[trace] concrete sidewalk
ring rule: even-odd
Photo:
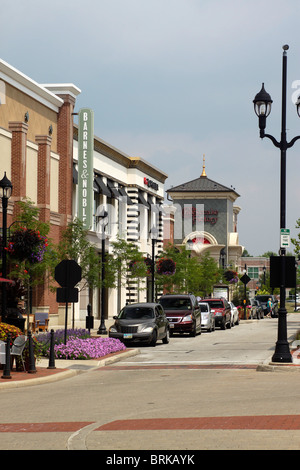
[[[12,388],[30,386],[37,384],[56,381],[71,377],[83,372],[108,365],[126,358],[139,354],[139,349],[126,349],[126,350],[114,353],[99,359],[91,360],[73,360],[55,359],[55,369],[49,369],[49,358],[42,358],[37,361],[35,374],[22,371],[18,372],[14,369],[10,371],[10,378],[3,378],[3,370],[0,370],[0,390],[7,388]],[[90,331],[91,336],[96,337],[108,337],[108,329],[114,320],[105,320],[105,326],[107,330],[107,334],[99,335],[97,332],[101,321],[98,320],[95,328]],[[85,321],[77,321],[75,328],[85,328]],[[55,331],[65,328],[60,325],[54,325],[49,328]],[[67,328],[71,328],[70,324]]]

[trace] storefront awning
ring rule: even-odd
[[[96,175],[94,179],[94,191],[104,195],[108,197],[112,197],[110,189],[107,186],[103,181],[101,177],[102,176]]]
[[[151,206],[150,205],[146,200],[143,195],[141,191],[139,189],[138,196],[138,201],[148,209],[150,209]]]
[[[125,188],[121,187],[119,187],[118,190],[119,192],[122,197],[126,197],[126,202],[128,205],[132,205],[134,204],[131,199],[126,192]]]

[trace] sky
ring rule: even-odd
[[[288,43],[287,114],[287,136],[289,141],[300,133],[300,119],[296,113],[295,97],[300,95],[300,0],[63,0],[13,0],[1,0],[0,58],[39,83],[74,83],[81,91],[76,103],[75,113],[85,106],[94,109],[95,135],[129,155],[141,157],[167,174],[165,189],[193,180],[201,175],[204,154],[207,177],[230,188],[232,186],[240,196],[235,202],[241,209],[238,220],[239,243],[254,257],[269,251],[278,252],[280,245],[280,152],[268,138],[260,139],[257,117],[253,108],[253,100],[264,82],[266,90],[273,99],[272,111],[267,120],[266,132],[281,140],[282,46]],[[299,232],[295,227],[300,214],[300,139],[287,153],[286,178],[286,228],[290,228],[292,237],[297,237]]]

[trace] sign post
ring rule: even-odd
[[[81,279],[81,268],[76,261],[72,260],[62,260],[55,268],[55,279],[61,287],[57,289],[57,302],[66,302],[65,317],[65,332],[64,341],[66,345],[68,305],[69,302],[78,302],[78,289],[74,287]]]
[[[286,248],[290,246],[290,229],[282,228],[280,230],[281,235],[280,239],[281,239],[280,247],[282,248]]]
[[[239,279],[243,282],[244,286],[244,318],[246,321],[246,286],[249,282],[251,279],[246,273]]]

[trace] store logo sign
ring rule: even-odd
[[[157,191],[159,189],[158,184],[151,180],[145,177],[144,178],[144,184],[150,188],[151,188]]]
[[[78,145],[78,217],[83,223],[84,228],[88,230],[92,229],[93,215],[93,170],[94,126],[94,115],[91,109],[84,108],[79,110]]]

